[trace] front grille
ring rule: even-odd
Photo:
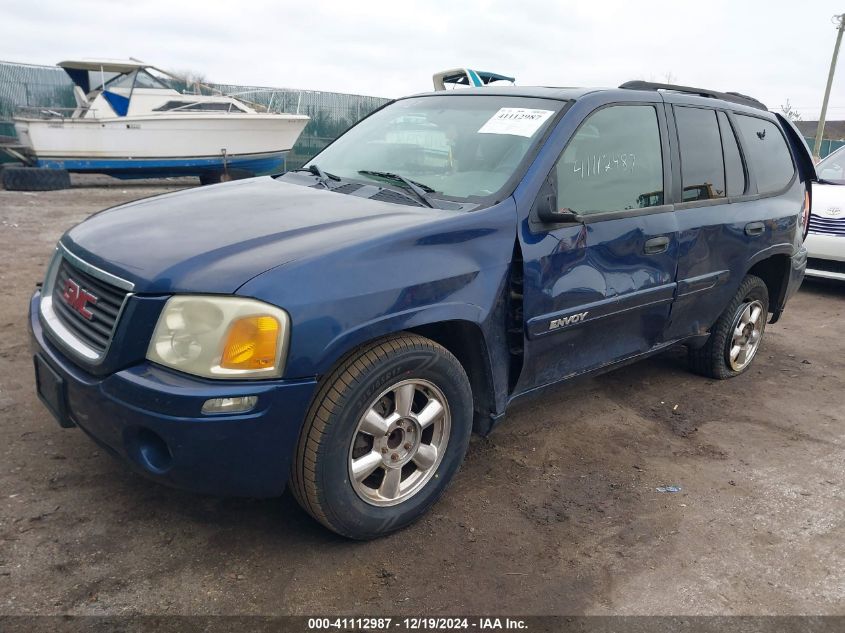
[[[70,262],[63,258],[58,268],[52,292],[53,298],[52,305],[57,318],[65,327],[83,343],[100,354],[104,353],[108,346],[115,328],[120,311],[128,293],[124,290],[98,279],[74,266]],[[93,295],[96,299],[85,304],[84,309],[91,312],[91,319],[86,318],[79,310],[75,309],[63,298],[69,279],[76,283],[81,288]]]
[[[819,233],[824,234],[845,236],[845,218],[826,218],[811,214],[809,221],[809,231],[813,233]]]
[[[845,262],[840,261],[815,258],[808,258],[807,265],[807,269],[826,272],[845,274]]]

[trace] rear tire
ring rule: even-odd
[[[355,539],[372,539],[405,527],[425,513],[443,493],[463,461],[472,428],[472,394],[467,376],[457,359],[443,347],[424,337],[401,333],[366,345],[349,354],[323,381],[313,401],[300,436],[290,486],[299,504],[318,521],[340,535]]]
[[[27,166],[6,166],[0,175],[4,189],[11,191],[49,191],[67,189],[71,187],[69,172],[65,170],[25,167]]]
[[[749,368],[759,349],[768,316],[769,299],[767,285],[758,277],[749,274],[743,281],[734,297],[711,329],[711,334],[702,348],[689,350],[689,361],[691,370],[695,373],[714,379],[727,379],[741,374]]]

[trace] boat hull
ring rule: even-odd
[[[36,158],[33,163],[37,168],[62,169],[76,173],[93,173],[104,174],[123,179],[142,178],[157,178],[187,176],[200,176],[208,174],[216,174],[229,170],[241,170],[256,175],[285,172],[285,162],[287,151],[246,155],[227,155],[225,161],[220,155],[211,157],[119,159],[103,159],[94,157],[68,158],[70,157]]]
[[[229,168],[244,169],[256,174],[278,171],[283,167],[285,154],[294,144],[307,123],[309,118],[292,115],[248,114],[240,115],[225,114],[200,116],[143,116],[114,119],[15,119],[19,140],[31,150],[36,166],[65,169],[75,172],[93,172],[125,177],[149,177],[179,175],[199,175]]]

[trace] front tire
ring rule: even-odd
[[[734,297],[712,328],[710,336],[703,347],[689,350],[690,368],[696,373],[713,379],[727,379],[741,374],[749,368],[759,349],[768,316],[769,299],[767,285],[758,277],[749,274],[743,281]]]
[[[413,334],[401,334],[373,342],[351,353],[325,378],[311,406],[301,433],[290,486],[300,505],[325,526],[339,534],[356,539],[370,539],[401,529],[425,513],[440,498],[463,461],[472,428],[472,393],[464,369],[450,352],[431,340]]]

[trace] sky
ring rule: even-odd
[[[664,81],[752,95],[775,111],[789,100],[806,121],[818,118],[836,36],[832,15],[845,12],[845,0],[712,0],[686,1],[547,0],[471,1],[453,0],[393,1],[139,0],[120,2],[97,0],[0,0],[0,60],[51,65],[61,60],[84,57],[136,58],[168,70],[192,71],[213,82],[342,92],[392,97],[430,90],[432,73],[448,68],[466,67],[514,76],[521,85],[576,86],[614,86],[631,79]],[[845,119],[845,55],[842,51],[834,81],[828,119]]]

